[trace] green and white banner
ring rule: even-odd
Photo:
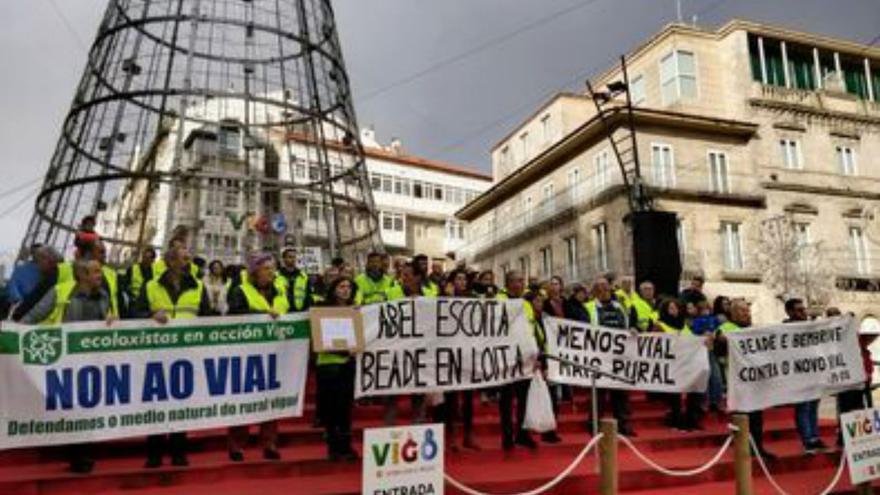
[[[104,322],[66,324],[60,327],[34,327],[4,323],[0,332],[0,449],[95,441],[150,434],[240,425],[302,415],[309,351],[309,320],[306,312],[271,320],[268,315],[174,320],[163,326],[151,320],[119,321],[108,327]]]

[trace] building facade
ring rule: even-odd
[[[326,140],[326,147],[315,146],[315,129],[291,127],[268,127],[260,135],[243,133],[235,110],[220,100],[197,110],[209,118],[222,114],[218,124],[187,128],[180,158],[186,179],[149,186],[141,180],[121,190],[99,217],[99,233],[136,243],[141,234],[145,245],[164,246],[172,234],[186,233],[195,256],[227,263],[242,263],[244,254],[253,249],[293,246],[320,250],[323,265],[329,264],[328,234],[337,228],[366,233],[365,218],[356,216],[344,199],[358,193],[356,189],[346,190],[355,178],[335,181],[332,191],[321,191],[318,183],[325,182],[319,162],[329,163],[328,175],[339,176],[356,160],[342,141]],[[455,217],[455,211],[491,186],[491,176],[407,154],[397,139],[385,147],[376,140],[374,131],[365,128],[361,136],[369,181],[384,246],[389,253],[402,255],[425,254],[435,261],[448,262],[464,243],[464,223]],[[133,171],[148,161],[161,170],[171,170],[176,147],[170,137],[177,134],[170,129],[132,165]],[[134,258],[134,249],[121,247],[110,253],[110,259],[121,264]],[[279,121],[281,116],[266,115],[266,122]],[[336,218],[329,214],[331,207],[337,210]],[[271,111],[258,108],[253,114]],[[356,253],[362,259],[367,252]]]
[[[626,56],[641,174],[659,210],[676,212],[684,278],[697,273],[706,277],[708,295],[740,296],[751,300],[757,322],[776,322],[783,316],[781,300],[789,296],[807,297],[817,309],[832,304],[861,315],[873,313],[880,300],[880,260],[877,256],[880,167],[880,49],[846,41],[736,19],[713,31],[679,24],[669,25]],[[457,213],[469,225],[471,242],[460,251],[463,259],[499,271],[517,269],[543,280],[557,274],[569,281],[587,281],[601,272],[632,273],[630,230],[623,220],[629,210],[626,188],[606,130],[591,99],[583,94],[558,94],[492,149],[494,186]],[[604,113],[615,140],[623,141],[626,115],[619,101]],[[619,67],[596,78],[595,88],[623,79]]]

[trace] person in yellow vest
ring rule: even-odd
[[[318,391],[318,409],[323,416],[321,422],[324,426],[328,457],[332,461],[354,461],[359,458],[352,446],[352,412],[354,399],[355,360],[349,353],[318,353],[316,370]],[[340,277],[329,285],[324,304],[329,307],[345,307],[354,305],[355,285],[352,279],[347,277]]]
[[[266,314],[274,320],[291,310],[291,301],[285,285],[276,282],[276,270],[274,257],[270,253],[258,252],[250,255],[248,259],[248,278],[228,292],[228,315]],[[281,457],[277,447],[278,431],[278,422],[274,420],[261,423],[259,437],[264,459],[278,461]],[[229,427],[228,439],[229,459],[234,462],[242,462],[244,458],[244,450],[249,434],[249,425]]]
[[[407,262],[400,266],[398,276],[398,281],[389,292],[389,300],[394,300],[406,298],[427,297],[432,297],[425,293],[425,287],[422,281],[422,277],[414,263]],[[420,424],[425,422],[426,414],[426,403],[425,396],[420,394],[410,394],[412,416],[411,420],[413,424]],[[384,401],[384,425],[389,426],[396,425],[397,413],[398,413],[397,396],[387,396]]]
[[[701,408],[702,394],[696,393],[686,393],[684,417],[682,415],[681,402],[681,393],[669,393],[667,397],[669,409],[665,419],[666,426],[682,431],[702,430],[701,424],[703,412]],[[694,336],[686,321],[686,316],[680,303],[674,299],[665,299],[660,304],[656,325],[664,334],[688,337]]]
[[[498,404],[501,423],[502,446],[504,450],[509,451],[517,445],[531,449],[537,449],[537,444],[528,431],[523,428],[530,380],[521,380],[500,387],[499,400]],[[522,299],[525,288],[525,279],[519,271],[510,271],[505,274],[505,287],[499,291],[496,299],[502,301]],[[534,314],[530,304],[524,303],[527,318],[530,325],[535,325]],[[516,402],[516,423],[514,427],[513,415],[514,398]]]
[[[108,326],[116,319],[112,312],[112,306],[109,294],[103,285],[103,274],[100,262],[87,256],[79,259],[73,263],[74,280],[57,285],[23,318],[22,323],[32,324],[57,325],[64,322],[106,321]],[[89,452],[89,444],[82,443],[67,446],[70,472],[85,474],[93,471],[94,461]]]
[[[634,327],[641,332],[645,332],[654,331],[655,324],[658,319],[658,314],[656,309],[655,288],[652,282],[648,281],[643,281],[639,286],[638,292],[633,294],[631,298],[631,309],[629,315],[631,323]]]
[[[614,297],[624,308],[627,312],[628,316],[631,313],[633,305],[633,278],[630,276],[622,276],[613,282],[614,288]]]
[[[127,314],[126,307],[119,284],[117,272],[105,264],[106,258],[106,250],[103,241],[99,240],[87,243],[82,243],[77,247],[74,260],[86,258],[94,259],[100,262],[103,275],[104,285],[110,295],[113,312],[116,317]],[[58,265],[58,274],[57,283],[61,284],[70,282],[74,280],[73,261],[64,261]]]
[[[185,253],[185,261],[188,271],[194,278],[199,279],[199,268],[193,263],[191,254],[187,248],[185,240],[181,237],[174,237],[169,241],[168,250],[180,248],[184,249]],[[153,266],[153,277],[156,278],[161,276],[167,268],[164,257],[156,261]]]
[[[139,261],[131,266],[126,272],[125,278],[126,282],[126,290],[129,296],[133,300],[138,299],[146,283],[153,278],[153,266],[156,260],[156,252],[154,248],[150,247],[146,247],[141,251]]]
[[[418,254],[412,258],[412,265],[421,280],[422,286],[422,295],[429,297],[438,297],[440,294],[440,286],[429,278],[429,260],[426,254]]]
[[[194,277],[188,268],[189,264],[185,247],[181,243],[171,247],[164,253],[163,262],[166,268],[161,275],[147,282],[140,299],[136,305],[137,309],[136,314],[143,317],[150,317],[160,324],[165,324],[174,319],[188,319],[210,315],[210,306],[208,296],[201,281]],[[185,432],[151,435],[147,439],[147,459],[145,468],[159,468],[162,464],[162,458],[167,444],[173,466],[185,466],[189,464],[187,456],[187,437]]]
[[[371,252],[367,258],[367,264],[365,273],[358,274],[354,281],[356,286],[355,304],[359,306],[378,303],[393,300],[393,294],[395,289],[396,281],[387,272],[385,267],[387,256],[377,252]]]
[[[296,250],[292,247],[285,247],[281,253],[281,265],[278,272],[288,286],[291,293],[292,307],[294,312],[305,311],[314,301],[313,289],[309,279],[309,275],[297,266]]]
[[[726,355],[729,348],[728,344],[727,335],[733,332],[737,332],[751,327],[752,321],[750,305],[743,299],[733,299],[730,303],[730,319],[722,323],[719,327],[715,339],[715,345],[721,348]],[[747,413],[749,424],[749,431],[753,438],[758,452],[765,460],[774,460],[778,457],[764,448],[763,439],[763,411],[759,410]]]
[[[602,275],[595,279],[592,289],[594,299],[587,303],[587,310],[588,322],[600,326],[625,330],[630,328],[629,318],[624,308],[618,301],[614,300],[611,286],[607,278]],[[618,424],[618,430],[621,434],[632,437],[637,436],[630,423],[629,397],[626,391],[611,389],[598,389],[598,405],[599,415],[603,416],[607,410],[607,402],[611,403],[612,413]]]

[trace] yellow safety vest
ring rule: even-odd
[[[116,272],[106,265],[102,265],[102,274],[107,283],[110,294],[112,314],[117,317],[119,316],[118,299],[118,280]],[[75,283],[75,278],[73,270],[73,263],[69,261],[65,261],[58,264],[58,274],[56,286],[69,283]]]
[[[423,296],[428,297],[438,297],[440,293],[440,290],[437,284],[430,280],[422,286],[422,290]]]
[[[394,300],[396,295],[393,290],[396,282],[393,278],[386,274],[379,281],[375,281],[366,274],[362,273],[355,278],[355,283],[357,287],[357,293],[355,299],[355,305],[362,305],[378,303]]]
[[[663,333],[674,335],[687,336],[694,336],[690,328],[686,323],[682,329],[677,329],[661,321],[657,321],[657,325],[662,329]]]
[[[146,281],[143,274],[140,264],[137,263],[132,266],[130,283],[131,295],[134,297],[140,296],[139,295],[143,286]]]
[[[278,290],[278,284],[275,284],[276,294],[270,306],[264,295],[254,286],[247,282],[243,282],[240,287],[248,303],[249,308],[253,312],[268,313],[273,310],[279,314],[286,314],[290,309],[290,304],[285,292],[282,290]]]
[[[524,313],[528,322],[532,329],[532,334],[538,344],[539,349],[546,352],[546,335],[544,330],[536,318],[534,310],[529,302],[522,299]],[[496,296],[496,300],[501,301],[507,301],[512,300],[504,288]]]
[[[306,295],[308,287],[309,277],[305,272],[301,271],[297,275],[293,280],[293,284],[292,291],[294,311],[301,311],[304,309],[306,301]],[[285,277],[280,277],[285,281],[285,285],[289,284],[290,281]]]
[[[721,324],[718,328],[722,335],[726,334],[730,332],[740,330],[741,328],[740,326],[730,321],[726,321]]]
[[[188,319],[197,317],[200,306],[203,288],[202,282],[197,280],[197,286],[181,293],[176,302],[172,301],[169,293],[159,282],[159,278],[155,278],[147,283],[146,288],[146,293],[150,311],[153,314],[163,310],[168,313],[169,318],[174,319]]]
[[[153,267],[153,279],[156,280],[167,270],[167,266],[163,258],[161,258],[154,262]],[[194,263],[190,262],[189,267],[190,274],[195,278],[198,279],[198,267]]]
[[[627,312],[628,315],[631,311],[633,306],[632,295],[628,293],[622,289],[617,289],[614,293],[617,300],[623,307]]]
[[[651,322],[656,322],[659,316],[656,310],[638,294],[634,293],[631,297],[632,305],[635,309],[637,319],[636,324],[637,328],[641,331],[646,331],[650,328]]]
[[[66,282],[56,284],[55,289],[56,293],[55,306],[53,310],[40,324],[43,325],[58,325],[62,323],[66,309],[76,285],[76,281],[68,281]]]
[[[584,303],[586,309],[590,318],[590,323],[594,325],[600,325],[598,311],[598,301],[594,299]],[[613,305],[623,313],[624,318],[625,328],[629,328],[629,316],[624,309],[622,304],[616,301],[611,301]]]

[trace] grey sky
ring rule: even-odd
[[[354,84],[355,102],[361,126],[374,125],[381,141],[400,136],[408,152],[488,171],[490,146],[555,91],[581,88],[585,77],[607,68],[613,61],[676,17],[676,0],[334,0],[347,65]],[[8,195],[8,191],[44,175],[61,125],[85,62],[87,48],[96,30],[107,0],[15,0],[4,2],[4,14],[0,19],[0,66],[4,68],[0,98],[0,148],[5,154],[0,166],[0,250],[17,247],[26,227],[38,182]],[[696,14],[699,23],[716,25],[736,16],[868,43],[880,34],[880,1],[870,0],[681,0],[685,20]],[[440,68],[378,94],[379,90],[439,64]],[[561,13],[537,26],[537,21]],[[476,47],[486,47],[469,54]]]

